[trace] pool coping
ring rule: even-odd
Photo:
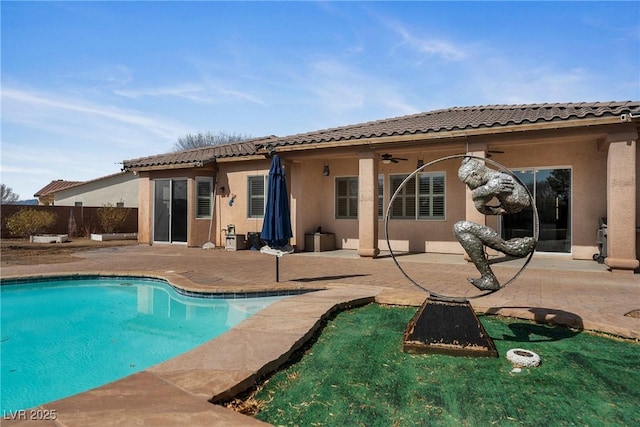
[[[0,286],[8,286],[19,285],[26,281],[36,283],[43,283],[63,281],[86,280],[96,279],[108,281],[129,280],[147,281],[151,283],[157,283],[167,285],[177,293],[182,296],[206,299],[237,299],[286,296],[293,296],[315,291],[324,290],[324,288],[290,287],[284,288],[272,288],[261,290],[254,289],[250,290],[216,290],[212,291],[209,287],[207,291],[197,290],[191,287],[189,289],[175,286],[165,278],[153,276],[124,275],[109,273],[111,274],[96,274],[86,273],[70,274],[60,274],[14,277],[6,278],[0,277]]]
[[[267,424],[216,404],[231,398],[255,385],[261,379],[277,370],[321,328],[324,320],[338,310],[373,303],[383,287],[329,283],[320,289],[296,284],[277,287],[233,287],[235,293],[252,294],[256,292],[291,291],[305,292],[274,303],[240,323],[225,333],[183,354],[139,372],[88,391],[38,406],[29,410],[3,414],[3,425],[18,426],[112,426],[141,424],[188,426],[211,425],[247,426]],[[92,276],[137,277],[165,280],[173,287],[189,292],[208,293],[229,293],[229,287],[212,288],[200,285],[177,273],[131,272],[122,273],[110,271],[56,274],[22,275],[2,278],[4,280]]]

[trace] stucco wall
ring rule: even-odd
[[[152,244],[153,242],[153,212],[154,180],[161,179],[187,179],[187,246],[200,246],[208,241],[208,232],[211,219],[207,218],[195,218],[195,181],[197,177],[215,177],[215,171],[213,166],[200,168],[144,172],[139,173],[137,183],[141,201],[139,209],[138,242]],[[215,221],[215,211],[213,220]]]
[[[596,235],[599,217],[606,216],[606,152],[599,151],[596,136],[561,140],[531,141],[505,148],[503,153],[494,155],[492,159],[514,170],[528,168],[570,168],[572,172],[572,222],[570,231],[572,238],[572,256],[577,259],[590,259],[597,250]],[[358,175],[357,159],[351,159],[318,160],[304,162],[300,168],[302,176],[302,196],[298,208],[300,234],[314,231],[319,225],[326,231],[336,233],[336,245],[341,248],[358,249],[358,221],[348,219],[335,219],[335,204],[334,189],[336,177]],[[454,223],[465,218],[465,186],[458,181],[457,172],[459,161],[452,160],[431,165],[425,172],[440,171],[446,173],[446,220],[440,221],[390,220],[389,231],[392,247],[398,250],[463,253],[462,249],[453,236],[452,230]],[[441,157],[460,153],[443,151],[431,154],[394,151],[397,156],[406,157],[408,161],[388,165],[380,164],[378,172],[385,176],[385,211],[390,197],[389,175],[413,172],[419,156],[427,163]],[[380,219],[378,225],[380,249],[386,249],[384,222]],[[329,177],[322,176],[321,170],[326,162],[332,171]],[[497,218],[487,218],[487,225],[497,229]]]
[[[335,219],[335,179],[339,177],[358,176],[358,162],[355,156],[351,158],[324,160],[311,160],[303,162],[300,166],[301,175],[300,179],[301,187],[298,205],[297,238],[300,247],[303,247],[304,233],[312,233],[320,226],[324,232],[336,233],[336,247],[347,249],[358,249],[358,219]],[[452,230],[454,222],[464,218],[464,204],[450,203],[447,206],[447,216],[445,221],[431,221],[391,220],[389,229],[393,248],[399,250],[408,250],[421,252],[427,250],[460,253],[461,249],[453,237]],[[442,171],[446,172],[447,197],[451,200],[462,200],[465,188],[457,179],[457,164],[453,162],[443,163],[434,166],[430,172]],[[408,162],[379,166],[378,173],[384,175],[384,205],[385,211],[390,197],[389,174],[405,174],[413,171],[417,161],[417,156],[413,155]],[[384,250],[387,246],[384,231],[384,218],[379,218],[378,228],[379,238],[379,247]],[[330,176],[323,176],[322,172],[324,164],[329,164]],[[436,159],[422,156],[425,162]]]
[[[579,259],[590,259],[598,249],[595,240],[599,217],[606,216],[606,153],[598,150],[596,137],[584,137],[561,141],[532,141],[503,149],[504,153],[494,155],[492,159],[514,170],[528,168],[572,168],[572,256]],[[358,176],[358,162],[355,153],[352,158],[313,159],[285,162],[288,176],[294,234],[293,242],[300,249],[304,249],[304,233],[312,233],[320,226],[324,232],[335,233],[337,248],[358,249],[358,219],[335,219],[335,181],[337,177]],[[457,178],[458,159],[436,163],[423,171],[428,172],[444,172],[446,176],[446,220],[390,220],[389,231],[392,247],[400,251],[464,253],[451,231],[456,222],[465,219],[465,187]],[[228,224],[234,224],[237,233],[260,232],[262,225],[262,219],[247,219],[247,176],[268,174],[269,160],[221,164],[221,178],[218,186],[225,186],[225,193],[218,197],[217,229],[226,228]],[[455,151],[439,151],[432,154],[413,152],[394,151],[395,155],[409,159],[398,163],[378,165],[378,173],[384,175],[384,204],[385,212],[391,195],[389,180],[390,175],[411,173],[420,157],[426,163],[448,155],[460,153]],[[378,222],[379,246],[383,251],[387,248],[383,217]],[[498,228],[497,218],[487,218],[487,225]],[[325,164],[329,164],[330,176],[323,176],[322,171]],[[219,233],[217,244],[224,244]],[[229,201],[236,196],[231,207]]]
[[[572,168],[572,178],[571,217],[572,256],[577,259],[592,259],[592,255],[597,252],[596,233],[599,225],[598,218],[606,216],[606,191],[607,187],[606,172],[606,152],[599,151],[596,137],[580,139],[560,142],[551,140],[542,143],[518,146],[512,153],[506,153],[497,159],[511,169],[526,168]]]
[[[607,215],[607,152],[600,143],[605,133],[583,134],[564,134],[560,136],[545,134],[543,138],[505,136],[473,141],[477,145],[484,145],[503,152],[494,154],[492,159],[513,170],[539,168],[570,168],[572,172],[571,215],[571,257],[578,259],[590,259],[598,250],[596,239],[599,218]],[[359,171],[358,150],[353,148],[326,155],[318,151],[282,153],[281,157],[286,170],[291,207],[294,236],[292,243],[300,250],[304,249],[304,234],[314,232],[320,226],[324,232],[335,233],[337,248],[359,249],[359,224],[357,219],[335,219],[335,181],[336,177],[357,176]],[[451,231],[455,223],[466,218],[468,193],[457,176],[460,159],[438,162],[423,171],[428,172],[444,172],[446,176],[446,218],[442,220],[390,220],[389,232],[393,249],[421,252],[464,253]],[[224,229],[232,223],[238,235],[262,231],[262,218],[247,218],[247,177],[253,175],[268,175],[270,159],[257,160],[223,161],[216,165],[219,169],[213,227],[211,240],[219,246],[225,246]],[[195,176],[215,176],[212,167],[147,173],[140,173],[140,196],[148,202],[140,202],[139,240],[150,242],[153,212],[152,199],[152,178],[188,178],[189,206],[189,246],[199,246],[208,240],[209,221],[194,219]],[[464,144],[437,151],[417,143],[391,150],[395,156],[404,157],[409,160],[390,164],[378,163],[378,174],[384,175],[384,211],[391,197],[389,175],[412,173],[419,157],[426,163],[445,156],[464,153]],[[387,249],[383,218],[378,219],[379,249]],[[499,228],[497,218],[488,217],[485,223],[495,229]],[[322,172],[325,164],[329,166],[330,176],[324,176]],[[640,196],[636,204],[636,216],[640,218]]]
[[[247,212],[248,204],[248,196],[247,192],[248,176],[255,175],[268,175],[270,164],[268,159],[254,161],[219,163],[218,188],[216,199],[216,214],[217,232],[215,238],[216,245],[225,246],[225,234],[222,230],[227,228],[229,224],[235,225],[235,233],[247,235],[251,232],[261,232],[263,222],[261,218],[248,218]],[[220,190],[224,186],[224,191]]]

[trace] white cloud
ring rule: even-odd
[[[132,69],[122,64],[102,64],[94,68],[88,69],[75,69],[68,73],[68,78],[75,81],[82,80],[89,82],[100,87],[102,86],[111,87],[121,87],[133,81],[134,77],[134,73]]]
[[[397,46],[406,48],[419,57],[421,62],[434,57],[438,57],[448,61],[458,61],[468,57],[465,49],[448,40],[439,37],[419,35],[411,31],[404,25],[399,22],[388,19],[381,19],[383,25],[393,31],[401,39]]]
[[[182,85],[160,87],[141,89],[123,89],[115,90],[114,93],[120,96],[131,98],[154,97],[172,97],[183,98],[192,101],[202,103],[210,103],[214,101],[213,97],[208,95],[205,89],[201,85],[193,84],[180,84]]]
[[[120,168],[122,160],[168,151],[177,138],[189,131],[188,127],[168,117],[155,117],[130,108],[123,108],[51,91],[38,91],[5,85],[2,89],[2,155],[0,168],[3,182],[23,197],[29,197],[53,179],[86,180],[117,172]]]
[[[403,33],[402,35],[404,40],[402,44],[407,45],[419,53],[424,55],[428,58],[434,56],[439,56],[447,60],[460,60],[466,57],[466,54],[461,50],[452,44],[443,40],[431,39],[422,39],[415,37],[408,33]]]
[[[31,91],[7,87],[2,87],[3,122],[41,129],[63,134],[77,134],[83,130],[87,130],[88,121],[104,129],[116,127],[124,127],[158,137],[172,139],[184,132],[181,125],[163,119],[150,117],[139,112],[107,105],[102,105],[76,98],[68,98],[61,94]]]
[[[491,56],[485,55],[484,61],[466,64],[468,79],[461,83],[464,87],[457,89],[473,94],[475,99],[481,103],[518,104],[549,102],[595,101],[613,100],[619,91],[617,82],[609,81],[582,67],[566,68],[556,64],[542,64],[533,65],[523,58],[508,58],[495,54]]]
[[[53,172],[53,168],[37,168],[29,165],[29,166],[16,167],[10,166],[0,165],[0,173],[3,174],[11,173],[15,174],[32,175],[47,175]]]
[[[261,105],[267,105],[263,100],[258,97],[252,95],[244,92],[233,89],[219,88],[218,91],[222,94],[227,96],[231,98],[250,102],[251,103]]]
[[[113,92],[120,96],[136,99],[146,97],[172,97],[205,104],[211,104],[228,99],[246,101],[255,104],[262,105],[266,105],[264,101],[259,98],[248,93],[233,89],[229,89],[223,85],[216,85],[212,86],[204,84],[185,83],[172,86],[165,86],[141,89],[118,89]]]
[[[378,110],[379,109],[390,110],[399,115],[412,113],[417,111],[415,107],[409,105],[401,91],[390,82],[333,59],[323,59],[310,64],[310,71],[307,84],[319,99],[324,109],[338,113],[348,111],[368,109]]]

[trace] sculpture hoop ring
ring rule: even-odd
[[[519,277],[530,262],[535,251],[535,248],[531,251],[522,267],[507,281],[496,290],[489,290],[476,295],[462,297],[450,296],[439,294],[416,282],[402,267],[398,261],[391,247],[389,233],[389,223],[391,208],[400,191],[405,187],[406,183],[412,179],[419,173],[425,169],[435,164],[452,159],[463,158],[470,158],[486,162],[514,178],[526,191],[530,201],[530,206],[533,213],[533,237],[537,243],[539,236],[539,218],[537,209],[532,194],[524,183],[512,172],[504,166],[499,163],[487,158],[464,154],[455,154],[457,155],[446,156],[426,163],[418,168],[405,178],[390,199],[385,215],[384,221],[386,242],[391,256],[394,262],[398,268],[407,279],[416,286],[427,292],[433,297],[446,300],[457,301],[464,301],[471,299],[479,298],[490,294],[502,289],[509,285]]]

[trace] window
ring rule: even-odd
[[[256,176],[248,176],[248,205],[247,214],[248,218],[263,218],[265,209],[267,185],[267,176],[263,175]]]
[[[336,199],[335,204],[335,217],[338,219],[357,219],[358,215],[358,177],[340,177],[335,179],[335,195]]]
[[[396,219],[416,219],[439,220],[445,219],[445,175],[441,172],[436,172],[432,173],[420,173],[415,178],[408,181],[398,194],[395,199],[391,209],[391,218]],[[402,183],[409,175],[390,175],[391,192],[395,193]]]
[[[391,208],[391,218],[396,219],[415,219],[416,213],[416,180],[414,179],[407,183],[398,193]],[[396,192],[404,180],[409,175],[390,175],[390,182],[392,194]]]
[[[418,178],[418,219],[445,219],[445,176],[441,173],[419,173]]]
[[[540,224],[544,224],[545,233],[541,234],[536,248],[536,252],[551,252],[570,253],[572,246],[571,227],[572,168],[537,168],[514,171],[514,173],[530,191],[539,215]],[[529,236],[533,234],[533,223],[532,212],[529,208],[512,215],[504,215],[500,217],[502,224],[501,230],[503,238],[508,239]]]
[[[212,213],[213,199],[212,195],[213,179],[210,177],[196,177],[196,218],[211,218]]]

